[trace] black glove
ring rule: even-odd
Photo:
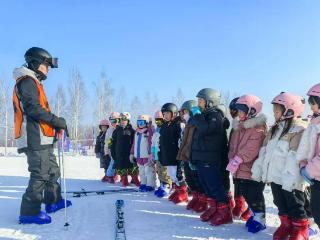
[[[60,130],[61,129],[65,129],[67,128],[66,121],[64,118],[60,117],[55,117],[52,122],[52,124],[55,128]]]

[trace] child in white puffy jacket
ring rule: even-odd
[[[302,175],[311,186],[311,210],[316,224],[320,227],[320,209],[319,205],[320,201],[320,83],[311,88],[308,92],[309,99],[308,101],[310,105],[313,115],[310,123],[308,127],[305,131],[302,137],[297,153],[297,160],[300,166],[300,171]]]
[[[297,162],[297,149],[302,135],[305,128],[306,123],[299,118],[304,109],[304,101],[302,97],[289,93],[281,93],[272,100],[275,123],[269,131],[259,154],[259,157],[254,164],[252,170],[252,178],[257,181],[261,181],[271,183],[272,194],[274,198],[274,202],[278,209],[278,213],[281,223],[280,227],[276,231],[273,236],[274,240],[279,240],[286,239],[290,236],[289,240],[298,240],[303,239],[307,240],[309,236],[308,229],[308,218],[304,207],[305,199],[304,191],[307,184],[299,173],[299,166]]]

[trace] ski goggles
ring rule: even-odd
[[[145,120],[137,120],[137,125],[140,126],[146,126],[146,124],[147,124]]]
[[[124,117],[123,118],[122,116],[121,121],[129,121],[128,118]]]
[[[50,66],[52,68],[58,68],[58,58],[46,58],[45,63],[49,64],[47,65]]]
[[[109,119],[110,123],[113,124],[118,123],[118,119]]]
[[[162,119],[155,119],[155,122],[157,126],[158,126],[162,125],[164,120]]]

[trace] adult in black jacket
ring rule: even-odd
[[[137,181],[138,170],[136,165],[134,162],[130,162],[130,153],[134,140],[135,132],[130,123],[130,113],[121,113],[121,122],[120,126],[115,129],[112,135],[111,155],[114,160],[114,167],[117,171],[121,178],[123,186],[129,186],[128,179],[128,175],[132,175],[131,176],[136,185],[140,185]]]
[[[226,119],[222,111],[217,107],[220,103],[220,93],[213,89],[206,88],[201,90],[198,94],[198,105],[200,109],[193,109],[193,121],[196,127],[194,133],[191,154],[191,163],[196,165],[200,182],[208,198],[209,209],[200,216],[203,221],[209,221],[213,225],[217,225],[226,224],[232,222],[232,215],[229,203],[229,198],[222,181],[221,165],[226,155],[227,147],[226,129],[227,125]]]
[[[41,204],[46,203],[46,212],[54,212],[64,207],[64,202],[61,197],[61,188],[57,181],[60,176],[60,171],[53,150],[55,131],[62,129],[66,129],[66,123],[65,119],[57,117],[51,112],[42,83],[47,77],[49,67],[53,68],[57,68],[57,59],[53,58],[47,51],[41,48],[33,47],[28,50],[25,54],[26,65],[15,69],[13,73],[16,80],[16,84],[13,98],[15,118],[15,137],[17,141],[18,152],[27,154],[28,165],[28,169],[30,173],[30,178],[28,186],[22,198],[19,221],[24,224],[29,223],[33,223],[42,224],[51,222],[51,218],[43,212],[41,212]],[[71,201],[67,201],[67,206],[71,205]]]

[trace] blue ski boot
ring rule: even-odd
[[[146,192],[150,192],[154,191],[154,187],[148,186],[146,186],[145,189]]]
[[[146,185],[142,184],[141,184],[139,188],[139,191],[142,192],[146,192]]]
[[[49,216],[45,213],[41,211],[39,214],[31,216],[26,216],[20,215],[19,218],[19,224],[47,224],[51,223],[51,217]]]
[[[164,184],[159,187],[159,188],[156,196],[160,198],[162,198],[168,195],[170,190],[171,189],[169,189],[167,184]]]
[[[67,200],[66,201],[66,206],[65,205],[65,201],[66,200],[62,199],[60,201],[54,204],[46,204],[45,209],[47,214],[48,213],[53,213],[58,211],[66,207],[72,206],[70,205],[72,205],[71,201]]]
[[[255,213],[254,212],[252,220],[250,217],[251,221],[247,224],[248,232],[254,233],[258,233],[258,232],[263,230],[267,228],[266,227],[265,213]]]

